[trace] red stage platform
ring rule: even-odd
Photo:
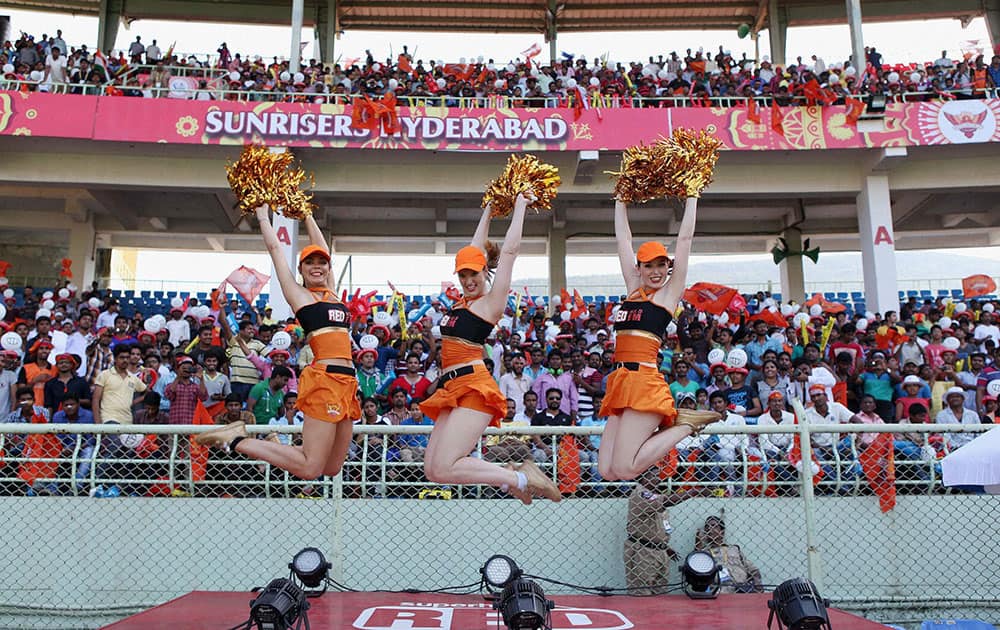
[[[721,595],[717,600],[692,600],[683,595],[646,597],[552,596],[557,606],[552,615],[553,630],[662,630],[666,628],[685,628],[700,630],[761,630],[766,628],[769,594]],[[503,627],[497,612],[479,596],[420,595],[378,593],[329,593],[310,601],[309,619],[312,630],[496,630]],[[208,592],[196,591],[106,627],[115,630],[193,629],[204,630],[224,630],[247,620],[252,593]],[[838,630],[875,630],[886,626],[835,610],[829,610],[831,625]]]

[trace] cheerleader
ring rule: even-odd
[[[323,475],[334,476],[340,472],[351,442],[353,421],[362,415],[357,397],[358,383],[353,362],[350,332],[351,317],[347,307],[334,293],[335,281],[331,272],[331,257],[320,229],[310,214],[304,220],[311,243],[300,252],[298,270],[303,279],[301,286],[284,260],[276,233],[269,219],[267,205],[255,210],[262,234],[286,301],[293,310],[314,356],[313,362],[304,369],[300,377],[297,407],[304,414],[302,446],[298,447],[265,440],[249,439],[243,422],[235,422],[215,430],[199,434],[195,440],[200,444],[223,447],[287,470],[301,479],[310,480]]]
[[[506,308],[513,265],[519,250],[526,207],[536,199],[529,193],[522,193],[517,198],[502,249],[487,241],[492,208],[488,203],[471,243],[456,254],[455,265],[463,295],[440,321],[441,340],[440,349],[441,372],[432,395],[420,405],[422,412],[436,421],[425,454],[425,474],[430,481],[443,484],[485,484],[500,488],[529,505],[535,494],[559,502],[561,495],[556,485],[531,462],[503,467],[469,455],[488,426],[497,427],[506,413],[506,400],[484,363],[484,343]]]
[[[684,216],[680,228],[675,257],[671,261],[665,246],[657,242],[645,242],[634,255],[626,204],[618,200],[615,210],[615,227],[618,252],[628,296],[613,317],[616,336],[614,371],[609,375],[600,415],[608,418],[599,449],[598,465],[601,477],[611,480],[630,480],[657,463],[685,437],[698,433],[706,425],[722,418],[716,412],[676,409],[668,385],[657,368],[658,353],[670,322],[684,291],[688,262],[696,220],[697,198],[691,197],[686,200]]]

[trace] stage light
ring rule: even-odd
[[[309,607],[304,591],[287,578],[280,578],[271,581],[257,596],[250,604],[250,623],[255,624],[258,630],[289,630],[298,627],[300,614],[308,627],[306,612]]]
[[[302,584],[306,587],[312,589],[317,587],[324,583],[328,575],[331,565],[317,548],[307,547],[298,552],[294,557],[289,567]]]
[[[719,566],[711,555],[704,551],[693,551],[686,556],[681,572],[684,578],[684,592],[692,599],[709,599],[717,597],[720,589],[719,574]]]
[[[776,588],[771,599],[768,603],[769,611],[768,626],[770,630],[772,619],[777,616],[779,630],[785,626],[790,630],[818,630],[831,627],[826,608],[830,605],[829,600],[822,599],[819,595],[814,584],[805,578],[794,578],[784,582]]]
[[[554,606],[554,602],[546,599],[543,589],[532,581],[520,577],[515,579],[506,586],[493,606],[500,611],[501,617],[508,630],[551,630],[551,617],[550,612]]]
[[[884,93],[874,92],[869,95],[867,102],[866,111],[867,114],[884,114],[887,103],[887,98]]]
[[[492,593],[503,589],[516,579],[520,577],[523,573],[517,565],[514,560],[507,556],[501,555],[494,555],[488,559],[480,571],[482,575],[488,591]]]

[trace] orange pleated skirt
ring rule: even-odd
[[[624,368],[617,369],[608,377],[606,390],[600,412],[601,417],[620,416],[624,410],[629,409],[640,412],[657,414],[662,417],[660,427],[671,426],[677,414],[669,387],[661,373],[653,367],[640,366],[638,371],[631,371]]]
[[[327,422],[336,423],[346,420],[352,422],[361,417],[361,411],[357,396],[358,384],[356,377],[344,374],[328,373],[323,365],[310,365],[303,369],[298,381],[299,385],[297,408],[309,417]]]
[[[430,418],[436,420],[441,413],[458,407],[470,409],[491,415],[490,426],[499,427],[501,419],[506,416],[507,406],[506,399],[500,391],[496,382],[482,364],[476,364],[473,373],[449,380],[443,387],[439,387],[429,398],[419,405],[423,413]]]

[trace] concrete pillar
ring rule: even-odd
[[[1000,0],[984,0],[983,4],[985,12],[985,20],[991,44],[992,50],[995,51],[1000,47]],[[986,55],[986,60],[990,59],[990,55]]]
[[[301,37],[303,21],[304,5],[304,0],[292,0],[291,30],[292,28],[289,62],[289,72],[293,74],[300,71],[301,43]]]
[[[337,28],[337,0],[325,0],[318,3],[316,20],[315,37],[319,44],[318,58],[326,65],[332,66],[335,62],[335,44]]]
[[[879,313],[899,309],[893,225],[889,187],[887,174],[873,174],[865,177],[862,182],[861,191],[857,198],[857,206],[865,292],[867,310]]]
[[[557,0],[548,0],[548,14],[546,22],[546,40],[549,45],[549,53],[550,63],[553,64],[557,61],[557,25],[556,21],[557,9]]]
[[[799,254],[792,254],[779,263],[782,301],[794,300],[798,303],[802,303],[805,293],[803,262],[803,256]],[[789,251],[803,252],[802,233],[798,228],[789,228],[784,231],[782,235],[786,242]]]
[[[768,29],[769,34],[772,66],[779,65],[784,68],[786,64],[787,19],[784,9],[779,7],[778,0],[769,0],[768,15],[769,24]]]
[[[567,287],[566,260],[566,236],[565,225],[557,223],[550,228],[548,238],[549,296],[559,295],[559,290]]]
[[[85,220],[79,221],[74,218],[70,226],[69,233],[68,256],[73,262],[72,267],[73,276],[72,283],[83,289],[89,288],[91,282],[96,279],[96,236],[93,218],[92,214],[83,209],[82,214],[75,214]],[[67,203],[80,203],[75,200]]]
[[[105,52],[115,47],[119,23],[123,13],[123,0],[101,0],[100,4],[98,28],[98,37],[97,46],[99,50]]]
[[[867,64],[862,26],[861,4],[860,0],[846,0],[846,10],[851,40],[851,49],[854,62],[853,64],[858,71],[859,78],[866,68]]]

